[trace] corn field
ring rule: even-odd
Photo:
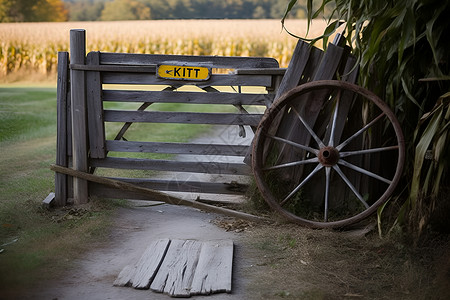
[[[282,67],[287,66],[297,40],[281,30],[280,20],[160,20],[156,21],[89,22],[41,23],[0,23],[0,77],[19,71],[32,72],[38,72],[42,74],[53,74],[57,70],[57,51],[69,51],[69,30],[77,28],[86,29],[87,41],[87,51],[164,54],[206,55],[245,56],[264,56],[276,58]],[[288,20],[287,24],[291,30],[304,35],[306,31],[306,20]],[[318,21],[310,32],[310,36],[323,31],[326,23]]]

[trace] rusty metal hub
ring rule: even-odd
[[[339,152],[336,148],[329,146],[327,146],[320,149],[318,156],[319,161],[322,165],[327,167],[335,165],[339,160]]]

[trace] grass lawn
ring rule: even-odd
[[[96,204],[96,208],[83,210],[76,215],[69,209],[53,212],[47,211],[41,208],[42,201],[50,192],[54,191],[54,174],[49,169],[49,165],[55,162],[56,124],[56,88],[29,88],[15,87],[13,88],[0,88],[0,246],[0,290],[22,288],[34,283],[38,278],[43,279],[66,267],[92,237],[100,238],[106,231],[108,224],[108,216],[113,211],[109,209],[100,210],[100,206],[112,208],[109,204]]]

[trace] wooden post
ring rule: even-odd
[[[73,168],[78,171],[83,172],[88,172],[87,141],[86,91],[85,72],[81,70],[75,70],[71,69],[71,89],[72,111],[72,127],[73,133],[72,137],[73,155]],[[85,30],[79,29],[74,29],[70,31],[70,54],[71,64],[85,64],[86,49]],[[82,204],[88,202],[88,182],[84,179],[73,177],[74,201],[75,204]]]
[[[67,167],[68,165],[68,140],[67,142],[68,134],[67,122],[68,116],[67,112],[68,98],[68,63],[69,65],[68,56],[68,52],[58,52],[58,66],[57,89],[57,139],[56,160],[56,164]],[[62,206],[66,205],[68,194],[68,175],[55,173],[55,202],[57,206]]]

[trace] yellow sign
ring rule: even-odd
[[[157,76],[161,78],[171,79],[184,80],[208,80],[210,76],[211,71],[208,67],[188,66],[166,65],[159,65],[157,71]]]

